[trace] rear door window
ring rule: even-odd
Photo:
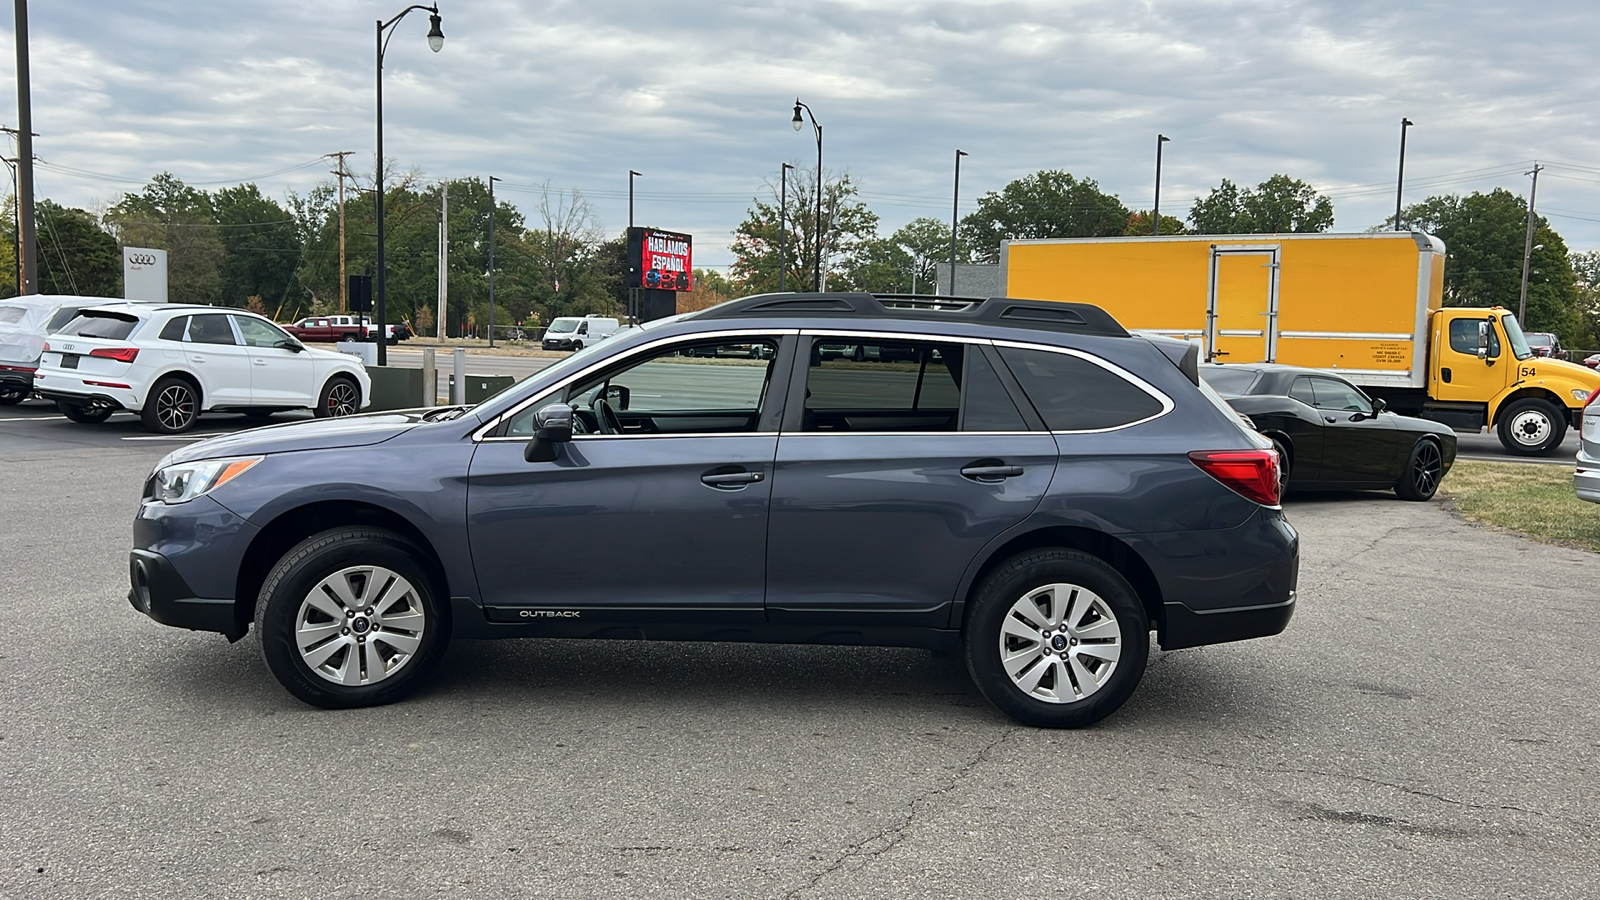
[[[1074,354],[1000,346],[1000,355],[1047,426],[1053,431],[1091,431],[1121,427],[1161,415],[1167,407],[1163,400],[1106,367]]]
[[[188,332],[188,341],[195,343],[230,345],[237,345],[238,343],[228,316],[224,314],[202,314],[191,317]]]
[[[908,340],[818,338],[812,343],[801,426],[804,432],[929,432],[957,430],[961,401],[961,369],[967,347],[957,343]]]

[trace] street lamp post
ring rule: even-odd
[[[780,293],[786,291],[786,234],[787,172],[796,167],[784,161],[781,165],[780,174],[780,241],[778,265],[779,278],[778,283],[778,289]]]
[[[950,278],[948,296],[956,296],[955,284],[956,280],[959,189],[960,159],[970,154],[956,148],[952,211],[952,228],[950,258]]]
[[[1410,119],[1402,117],[1402,128],[1399,157],[1399,166],[1397,178],[1397,186],[1395,224],[1395,231],[1403,230],[1401,223],[1403,180],[1407,129],[1414,124]]]
[[[376,153],[375,204],[376,234],[377,247],[375,305],[377,352],[377,365],[386,365],[386,281],[384,231],[384,191],[383,110],[383,91],[382,84],[383,60],[386,49],[385,33],[412,11],[421,10],[430,12],[430,28],[427,38],[430,48],[435,52],[441,51],[444,40],[437,3],[429,7],[414,3],[386,22],[380,19],[376,24]]]
[[[814,277],[816,291],[821,292],[823,288],[821,272],[822,248],[822,199],[824,184],[822,167],[823,155],[823,132],[810,107],[796,98],[792,121],[793,129],[800,131],[805,121],[801,118],[801,109],[805,110],[806,115],[815,131],[817,147],[816,185],[817,189],[816,204]]]
[[[1155,178],[1155,191],[1152,215],[1153,222],[1152,231],[1152,236],[1159,236],[1160,221],[1159,204],[1161,177],[1162,154],[1163,144],[1171,139],[1162,134],[1158,134],[1157,152]]]
[[[628,287],[628,313],[630,326],[638,323],[640,300],[640,289],[636,287]],[[627,240],[631,240],[631,232],[634,227],[634,178],[642,177],[642,173],[630,169],[628,173],[629,177],[629,236]],[[630,268],[634,266],[636,261],[631,260],[627,263]]]
[[[488,344],[490,348],[494,348],[495,285],[495,241],[494,237],[496,205],[494,198],[494,183],[500,179],[495,176],[490,176],[488,181],[489,203],[488,242],[488,279],[489,307],[488,314],[489,340]]]

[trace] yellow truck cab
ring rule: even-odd
[[[1443,308],[1444,246],[1438,238],[1420,233],[1390,232],[1365,234],[1307,234],[1019,240],[1001,244],[1000,278],[1006,296],[1093,303],[1111,312],[1127,329],[1194,340],[1210,362],[1274,362],[1328,370],[1349,379],[1397,413],[1432,419],[1464,432],[1493,427],[1508,451],[1529,456],[1559,447],[1569,423],[1576,424],[1588,394],[1600,386],[1600,374],[1579,365],[1533,355],[1513,314],[1502,308]]]

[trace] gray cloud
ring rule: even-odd
[[[640,221],[695,232],[702,263],[726,264],[728,234],[781,162],[814,159],[812,136],[787,125],[793,98],[805,98],[825,127],[827,165],[850,170],[889,229],[919,215],[948,216],[952,150],[963,148],[963,206],[1014,178],[1048,166],[1095,178],[1131,206],[1149,206],[1156,132],[1172,136],[1164,157],[1163,209],[1177,213],[1224,177],[1251,185],[1278,171],[1311,181],[1334,198],[1340,230],[1361,230],[1392,214],[1399,119],[1410,116],[1407,198],[1501,186],[1525,194],[1533,158],[1556,162],[1541,179],[1540,207],[1575,248],[1600,247],[1600,173],[1595,123],[1600,87],[1588,44],[1597,20],[1590,3],[1551,2],[1523,11],[1484,2],[970,2],[703,2],[441,0],[447,46],[437,56],[427,51],[425,16],[408,17],[392,40],[385,73],[386,151],[432,177],[501,176],[510,200],[533,206],[519,185],[577,186],[590,195],[609,230],[626,224],[627,169],[638,169]],[[374,19],[405,4],[135,2],[35,4],[32,13],[34,112],[41,195],[82,206],[105,202],[163,169],[196,184],[232,183],[252,176],[269,192],[304,189],[326,176],[320,154],[355,149],[354,165],[372,166]]]

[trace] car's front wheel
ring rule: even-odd
[[[352,415],[360,410],[360,391],[356,383],[347,377],[333,377],[324,387],[319,398],[318,404],[314,412],[317,417],[340,417]]]
[[[1396,496],[1403,500],[1414,501],[1425,501],[1433,497],[1443,476],[1443,459],[1437,443],[1429,438],[1417,441],[1410,455],[1406,467],[1395,484]]]
[[[414,546],[389,531],[346,527],[311,536],[289,551],[269,573],[257,598],[254,620],[268,667],[287,690],[306,703],[325,708],[349,708],[384,704],[402,699],[418,687],[441,658],[450,638],[450,620],[437,581]]]
[[[160,380],[152,388],[140,413],[143,424],[151,431],[166,434],[180,433],[193,427],[199,415],[200,403],[198,392],[188,380],[176,377],[168,377]]]
[[[74,422],[82,424],[95,424],[103,422],[115,411],[112,407],[70,403],[63,401],[57,401],[57,408],[65,417]]]
[[[1120,708],[1140,682],[1148,656],[1150,626],[1142,604],[1128,582],[1110,564],[1084,552],[1061,548],[1041,548],[1014,556],[987,575],[977,592],[963,637],[968,668],[978,688],[992,704],[1022,723],[1040,727],[1073,728],[1094,724]]]

